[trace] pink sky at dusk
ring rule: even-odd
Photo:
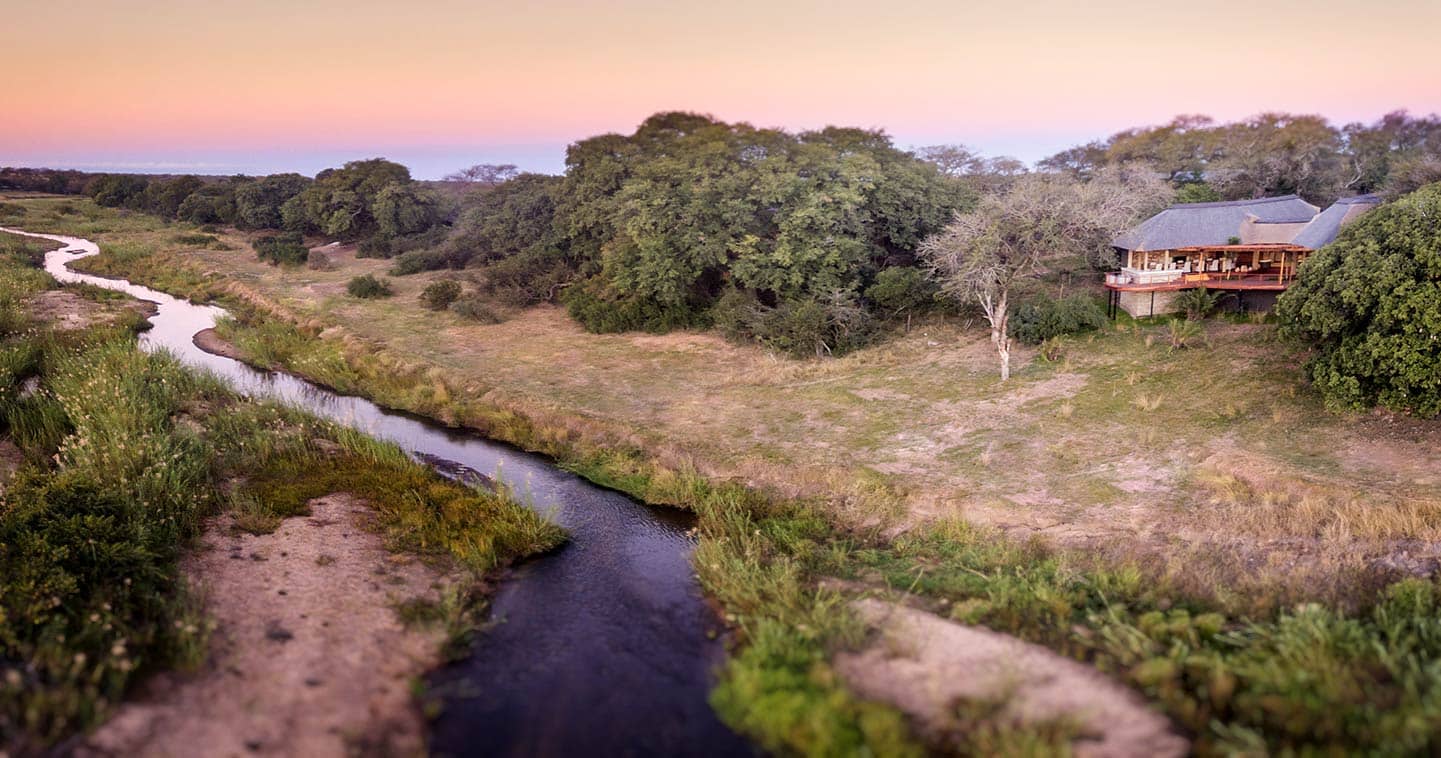
[[[424,178],[473,162],[515,162],[533,170],[558,171],[569,141],[607,131],[629,131],[653,111],[685,108],[764,126],[804,129],[834,124],[884,128],[903,146],[955,141],[1029,160],[1125,128],[1198,111],[1227,121],[1267,110],[1319,113],[1335,121],[1372,120],[1398,107],[1422,114],[1441,110],[1441,57],[1435,53],[1441,2],[1093,2],[963,2],[936,0],[801,2],[538,1],[519,3],[414,0],[410,2],[259,0],[249,2],[46,0],[4,9],[7,46],[0,64],[0,164],[219,172],[312,171],[351,158],[383,155],[408,163]]]

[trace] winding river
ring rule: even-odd
[[[724,653],[717,636],[720,624],[702,596],[690,566],[692,517],[680,511],[647,506],[618,493],[596,487],[536,456],[469,434],[384,409],[364,399],[335,393],[286,374],[258,370],[235,360],[205,352],[194,345],[192,337],[226,313],[220,307],[196,304],[130,282],[76,273],[67,267],[71,261],[100,252],[89,240],[0,228],[8,232],[53,240],[64,246],[45,256],[45,270],[62,282],[85,282],[158,304],[152,329],[139,336],[142,350],[168,350],[184,363],[220,376],[241,394],[285,402],[391,442],[449,475],[468,469],[497,476],[569,531],[573,540],[557,552],[522,564],[501,585],[492,602],[492,620],[467,659],[433,674],[430,685],[443,696],[444,710],[433,724],[432,751],[439,755],[749,755],[756,751],[722,724],[708,706],[707,696]]]

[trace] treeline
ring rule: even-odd
[[[1196,202],[1255,198],[1294,193],[1323,206],[1345,194],[1380,193],[1395,197],[1441,179],[1441,116],[1414,117],[1397,110],[1370,124],[1352,123],[1338,128],[1320,116],[1266,113],[1238,122],[1220,124],[1206,116],[1184,115],[1162,126],[1125,130],[1105,140],[1074,147],[1038,162],[1037,170],[1066,172],[1085,179],[1102,167],[1146,163],[1179,187],[1181,202]]]
[[[631,135],[605,134],[569,146],[564,175],[517,174],[514,166],[476,166],[437,183],[414,181],[404,166],[382,159],[355,161],[309,178],[294,173],[258,177],[156,177],[17,169],[0,170],[1,186],[48,191],[81,189],[100,204],[155,213],[167,218],[265,232],[255,245],[262,258],[279,264],[306,260],[305,235],[354,242],[364,256],[395,257],[394,276],[436,269],[468,269],[476,285],[463,301],[475,313],[492,313],[491,304],[518,308],[544,301],[561,302],[587,330],[610,331],[717,327],[735,339],[754,340],[797,355],[836,353],[865,343],[888,322],[939,305],[934,282],[915,254],[920,243],[984,197],[1010,197],[1024,175],[1089,183],[1110,169],[1147,172],[1168,182],[1182,203],[1296,193],[1320,205],[1344,194],[1378,191],[1399,194],[1441,177],[1441,118],[1392,113],[1373,123],[1336,127],[1317,116],[1269,114],[1223,125],[1201,116],[1182,116],[1163,126],[1134,129],[1048,157],[1032,170],[1016,159],[983,157],[957,144],[900,150],[882,132],[834,127],[797,134],[677,112],[653,115]]]
[[[347,163],[344,167],[322,171],[313,180],[293,172],[256,178],[241,176],[206,180],[193,176],[154,178],[131,174],[101,174],[89,179],[83,191],[100,205],[137,210],[191,223],[232,225],[245,230],[276,230],[298,235],[314,234],[359,244],[363,254],[386,257],[409,246],[438,243],[441,238],[422,236],[443,226],[448,212],[440,194],[412,179],[407,168],[399,164],[378,158]]]
[[[649,118],[630,136],[607,134],[578,142],[568,149],[565,176],[521,175],[477,197],[461,213],[450,236],[438,246],[401,255],[394,268],[397,275],[433,268],[480,267],[484,290],[518,306],[559,297],[578,321],[592,331],[651,330],[716,325],[739,337],[750,337],[794,353],[824,353],[847,349],[866,340],[881,319],[929,300],[914,252],[918,243],[976,200],[974,190],[898,147],[880,132],[835,127],[797,134],[724,122],[690,113],[662,113]]]

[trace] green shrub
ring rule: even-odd
[[[428,250],[416,250],[396,256],[389,272],[391,276],[406,276],[424,271],[445,268],[442,255],[436,251]]]
[[[891,267],[880,270],[872,285],[864,291],[865,297],[879,313],[887,317],[913,313],[935,304],[935,298],[938,288],[933,280],[922,270],[912,267]]]
[[[1201,320],[1212,314],[1226,295],[1226,293],[1199,288],[1182,291],[1176,298],[1175,304],[1185,315],[1187,319],[1192,321]]]
[[[1441,223],[1441,183],[1436,183],[1373,210],[1345,228],[1337,240],[1309,257],[1301,267],[1298,280],[1279,299],[1275,310],[1284,334],[1313,346],[1316,352],[1305,368],[1312,381],[1333,408],[1361,408],[1376,405],[1429,417],[1441,414]]]
[[[1094,330],[1106,324],[1106,314],[1093,297],[1082,293],[1078,293],[1060,298],[1042,296],[1034,297],[1022,303],[1010,317],[1010,335],[1022,344],[1037,345],[1056,337]]]
[[[347,292],[354,297],[369,299],[388,297],[394,294],[389,283],[370,274],[353,277],[347,284]]]
[[[142,670],[190,660],[202,632],[193,621],[177,563],[180,551],[196,533],[211,503],[210,450],[199,436],[173,421],[183,398],[197,393],[195,381],[171,359],[143,354],[125,340],[54,357],[44,391],[6,415],[20,445],[57,446],[54,461],[28,467],[11,485],[0,513],[0,661],[0,742],[28,755],[70,733],[95,724]]]
[[[645,298],[618,296],[601,280],[593,279],[566,289],[563,300],[570,314],[588,331],[595,333],[609,333],[629,331],[644,331],[661,333],[675,329],[707,326],[705,314],[687,305],[666,305]]]
[[[427,309],[436,311],[445,310],[460,297],[462,290],[461,282],[446,279],[434,282],[427,286],[420,295],[421,302]]]
[[[300,234],[296,232],[287,232],[257,239],[253,244],[259,259],[274,265],[297,265],[307,262],[309,251]]]
[[[483,324],[494,324],[503,322],[502,317],[479,296],[473,295],[456,301],[450,306],[453,312],[462,317]]]
[[[307,268],[318,271],[329,271],[335,268],[333,261],[326,253],[320,250],[310,250],[306,260]]]
[[[753,340],[769,348],[798,358],[844,354],[869,344],[877,334],[875,319],[850,293],[838,292],[826,298],[809,298],[783,302],[775,307],[767,307],[748,294],[733,290],[724,294],[712,308],[711,316],[718,328],[729,338],[735,340]]]
[[[173,238],[175,242],[183,245],[199,247],[209,247],[219,243],[219,239],[215,236],[208,234],[180,234]]]
[[[12,203],[0,202],[0,218],[12,219],[21,217],[26,215],[27,210],[24,206]]]

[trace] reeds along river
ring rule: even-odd
[[[243,395],[279,400],[394,443],[451,476],[467,469],[494,474],[569,531],[573,540],[557,552],[522,565],[500,587],[492,602],[492,622],[478,635],[470,657],[433,674],[430,683],[445,705],[433,728],[432,751],[442,755],[730,755],[753,753],[753,748],[718,721],[706,701],[724,651],[714,636],[720,624],[704,601],[689,564],[691,517],[679,511],[647,506],[618,493],[598,488],[539,457],[380,407],[364,399],[337,394],[289,375],[258,370],[238,361],[205,352],[193,344],[194,333],[214,326],[224,309],[193,303],[125,281],[75,273],[67,263],[99,251],[89,240],[2,229],[56,241],[64,246],[47,254],[44,268],[61,282],[84,282],[157,303],[152,329],[140,336],[143,350],[168,350],[186,364],[218,375]]]

